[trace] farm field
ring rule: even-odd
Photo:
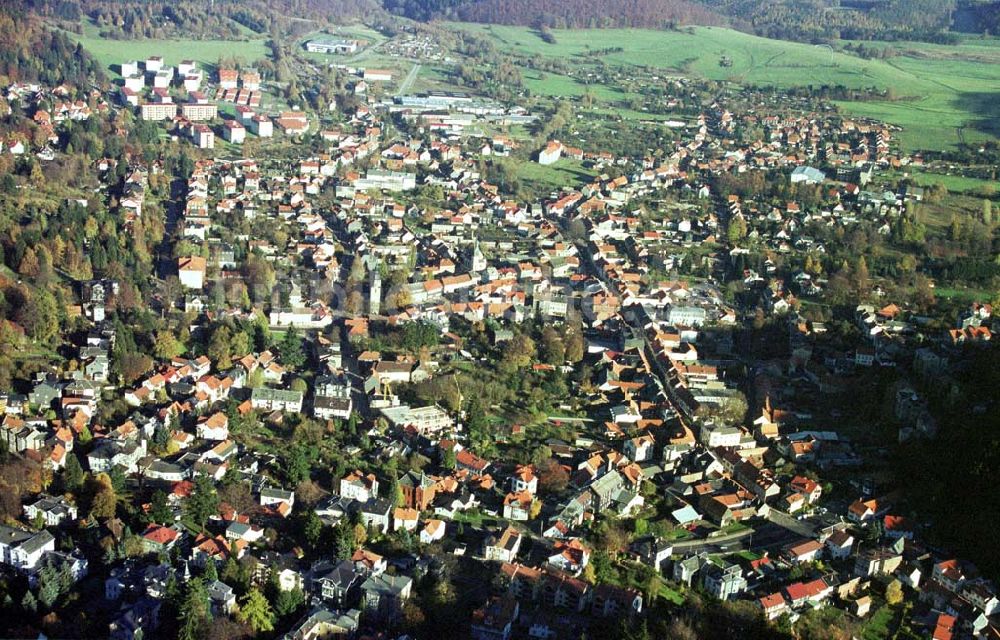
[[[201,67],[209,70],[214,69],[220,58],[242,58],[249,62],[265,57],[269,54],[265,39],[260,37],[243,41],[215,40],[177,40],[173,39],[155,40],[150,39],[128,40],[117,40],[102,38],[94,25],[85,22],[83,35],[65,31],[67,36],[83,45],[105,68],[113,77],[118,75],[118,65],[127,61],[144,59],[148,56],[161,55],[167,65],[174,65],[183,60],[191,59],[199,63]]]
[[[882,119],[906,128],[900,137],[904,148],[946,148],[963,141],[980,141],[1000,137],[1000,107],[994,97],[1000,93],[1000,40],[970,39],[954,47],[908,43],[886,45],[896,49],[897,57],[867,60],[825,47],[766,39],[723,28],[699,27],[677,31],[630,30],[554,30],[555,44],[547,44],[532,28],[458,23],[452,26],[493,38],[499,47],[525,55],[558,58],[584,63],[594,50],[611,50],[599,56],[606,63],[655,67],[676,73],[762,86],[842,85],[851,88],[874,87],[891,90],[895,101],[837,103],[846,113]],[[556,83],[550,91],[568,95],[581,95],[586,87],[569,77],[565,82]],[[534,90],[532,78],[525,75],[527,87]],[[725,57],[731,65],[719,64]]]

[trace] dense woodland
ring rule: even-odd
[[[542,25],[553,28],[597,28],[630,27],[667,28],[682,24],[718,25],[726,23],[723,18],[699,3],[686,0],[635,0],[611,3],[595,0],[480,0],[475,2],[463,4],[450,14],[462,20],[476,22],[538,26]]]
[[[84,88],[102,77],[100,66],[78,45],[69,40],[66,36],[43,27],[40,20],[17,11],[0,11],[0,41],[3,45],[0,49],[0,78],[6,78],[11,81],[36,81],[52,86],[65,83]]]
[[[777,0],[635,0],[628,2],[607,3],[590,0],[562,0],[555,2],[539,0],[384,0],[383,4],[389,11],[419,20],[443,18],[478,22],[559,28],[590,28],[635,27],[667,28],[685,24],[715,25],[724,24],[768,37],[801,41],[844,39],[857,40],[922,40],[944,43],[957,42],[957,35],[947,32],[955,20],[963,31],[995,33],[1000,19],[1000,3],[990,0],[939,1],[933,0],[799,0],[792,2]]]
[[[1000,2],[993,0],[799,0],[639,0],[609,3],[596,0],[396,0],[281,0],[277,2],[218,0],[206,11],[207,1],[112,0],[32,0],[26,4],[40,15],[66,21],[66,26],[78,29],[81,18],[86,16],[105,37],[126,39],[176,37],[240,39],[277,30],[294,34],[312,29],[318,23],[365,19],[371,21],[390,13],[421,21],[444,19],[550,28],[601,28],[624,27],[669,28],[689,24],[730,26],[767,37],[810,42],[834,40],[920,40],[942,43],[956,43],[958,36],[953,30],[977,33],[996,33],[1000,25]]]
[[[293,33],[315,30],[317,23],[339,22],[369,18],[381,9],[377,0],[339,0],[332,2],[321,0],[280,0],[269,2],[259,1],[218,0],[210,4],[206,1],[163,2],[159,0],[125,0],[121,1],[87,0],[77,3],[60,0],[33,0],[30,4],[37,14],[75,23],[85,16],[98,27],[103,37],[122,39],[182,37],[187,38],[203,38],[242,39],[254,34],[265,34],[274,31]]]
[[[804,41],[835,39],[870,40],[925,40],[949,43],[957,38],[947,32],[955,5],[953,1],[920,0],[880,0],[872,2],[839,2],[831,0],[802,0],[792,3],[769,0],[704,0],[707,5],[732,18],[739,27],[765,37]]]

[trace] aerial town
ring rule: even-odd
[[[650,69],[591,68],[593,86],[618,83],[637,95],[634,119],[615,119],[586,101],[427,83],[420,68],[451,66],[470,49],[416,28],[382,36],[330,29],[261,61],[182,59],[153,40],[132,41],[101,84],[82,87],[5,75],[0,111],[23,129],[0,130],[0,191],[19,212],[4,216],[0,281],[0,595],[5,637],[216,638],[473,638],[477,640],[612,638],[1000,638],[997,546],[986,538],[968,547],[936,529],[975,519],[968,496],[917,495],[952,463],[975,467],[972,452],[952,455],[955,421],[994,425],[997,321],[989,295],[941,297],[966,263],[932,273],[919,255],[985,255],[982,269],[993,268],[991,192],[973,197],[909,179],[943,162],[900,141],[906,127],[842,112],[834,97],[712,81]],[[294,79],[277,81],[272,61],[298,59]],[[1000,525],[984,505],[982,533]]]

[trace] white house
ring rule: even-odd
[[[653,457],[655,442],[652,436],[647,434],[626,441],[624,447],[625,452],[628,457],[635,462],[643,462],[649,460]]]
[[[583,570],[589,562],[590,552],[578,539],[572,539],[568,541],[557,541],[553,548],[553,553],[548,558],[548,563],[557,568],[572,574],[576,574]]]
[[[223,138],[233,144],[241,144],[245,141],[246,133],[246,129],[242,124],[235,120],[228,120],[224,123],[223,134]]]
[[[547,143],[546,147],[539,152],[538,157],[538,163],[542,165],[549,165],[553,164],[560,159],[562,152],[564,148],[561,142],[554,140]]]
[[[68,520],[75,520],[77,516],[77,507],[61,496],[56,497],[44,496],[32,504],[24,506],[24,512],[27,519],[33,521],[40,516],[46,526],[57,526]]]
[[[373,497],[377,497],[378,493],[379,483],[375,475],[370,473],[365,475],[359,470],[355,470],[340,480],[339,489],[341,498],[348,498],[356,500],[360,502],[366,502]]]
[[[200,289],[204,286],[204,282],[207,266],[206,259],[199,256],[191,256],[178,258],[178,274],[180,282],[184,287],[191,289]]]
[[[484,556],[486,560],[493,560],[510,563],[516,559],[519,550],[522,542],[523,535],[512,527],[508,527],[501,535],[499,539],[487,543]]]
[[[524,492],[534,495],[537,493],[538,479],[531,465],[519,465],[515,471],[511,478],[512,491],[515,493]]]
[[[46,552],[55,551],[55,538],[46,530],[36,532],[0,525],[0,563],[21,572],[30,572],[34,570]]]
[[[209,416],[201,416],[198,420],[196,426],[196,433],[198,438],[206,440],[219,441],[224,441],[229,438],[228,423],[228,417],[223,412],[217,412]]]
[[[420,542],[423,544],[430,544],[439,540],[443,539],[446,531],[446,526],[444,521],[437,519],[431,519],[426,521],[423,529],[420,534]]]
[[[270,118],[262,115],[254,115],[250,121],[250,128],[253,133],[262,138],[268,138],[273,136],[273,124]]]
[[[417,528],[419,517],[419,513],[416,509],[400,507],[397,507],[393,513],[393,531],[399,531],[404,530],[409,531],[413,531]]]

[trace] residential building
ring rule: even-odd
[[[205,258],[198,256],[192,256],[178,258],[178,274],[181,285],[189,289],[194,289],[199,290],[203,288],[205,275],[207,270],[207,262]]]
[[[523,537],[522,534],[512,527],[508,527],[500,535],[499,539],[491,537],[487,542],[485,549],[484,556],[486,560],[492,560],[501,562],[512,563],[516,558],[522,542]]]

